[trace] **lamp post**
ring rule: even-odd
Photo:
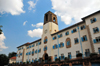
[[[80,35],[79,26],[77,24],[77,26],[79,37],[81,48],[82,55],[82,59],[84,59],[83,51],[82,44],[81,38]]]

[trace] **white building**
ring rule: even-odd
[[[63,57],[70,57],[70,59],[75,58],[76,58],[76,54],[79,53],[83,53],[84,57],[90,56],[88,55],[91,53],[96,53],[100,54],[100,10],[87,16],[83,18],[82,17],[82,21],[77,23],[73,25],[68,27],[61,30],[58,29],[58,27],[57,16],[51,12],[49,11],[45,14],[44,18],[43,33],[41,37],[41,39],[39,39],[30,43],[26,43],[22,45],[17,47],[18,48],[17,55],[16,62],[24,62],[28,61],[33,62],[34,60],[38,60],[39,58],[43,58],[44,60],[48,58],[48,56],[50,56],[53,62],[57,57],[61,57],[59,58],[63,59]]]

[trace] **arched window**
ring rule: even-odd
[[[48,40],[47,37],[47,35],[44,39],[44,44],[46,44]]]
[[[44,49],[44,51],[47,51],[47,46],[45,46]]]
[[[67,38],[65,42],[66,42],[66,48],[70,48],[71,46],[71,42],[70,38]]]
[[[32,57],[34,54],[34,48],[32,51]]]
[[[53,21],[55,22],[55,17],[53,17]]]
[[[46,14],[46,15],[45,18],[46,16],[46,21],[48,21],[48,14]]]

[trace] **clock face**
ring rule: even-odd
[[[47,33],[47,29],[46,28],[45,33]]]

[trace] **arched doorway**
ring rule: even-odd
[[[46,61],[47,59],[48,61],[48,54],[46,52],[44,57]]]
[[[43,60],[48,60],[48,55],[49,54],[45,53],[43,55]]]

